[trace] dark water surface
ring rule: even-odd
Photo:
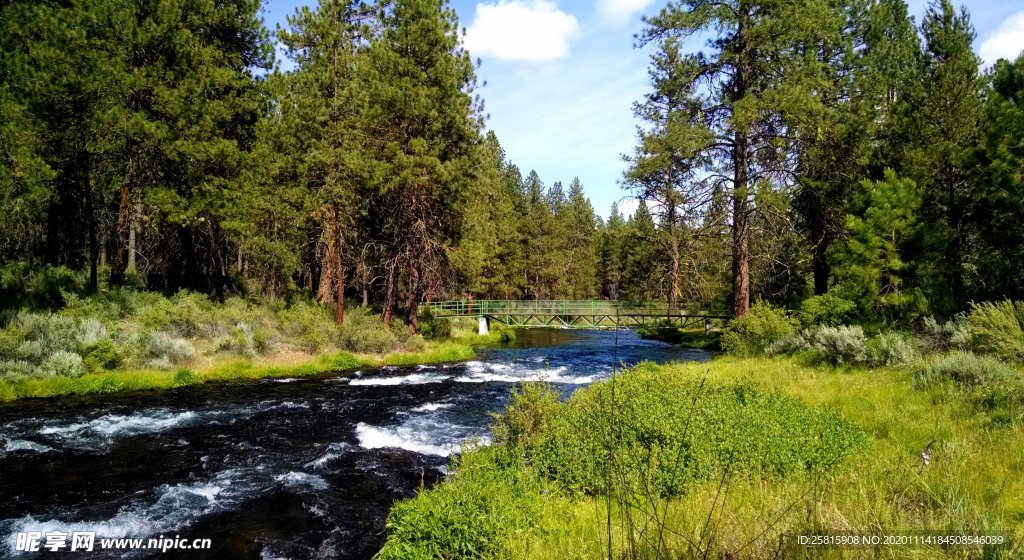
[[[536,330],[523,332],[514,346],[479,351],[480,360],[448,365],[384,368],[349,374],[214,385],[126,395],[20,402],[0,406],[0,558],[15,555],[15,535],[21,531],[94,531],[100,537],[148,538],[162,536],[212,539],[212,551],[156,554],[141,552],[62,553],[71,558],[143,557],[234,558],[369,558],[381,547],[385,517],[391,504],[443,478],[449,456],[468,440],[487,441],[489,414],[506,406],[511,387],[524,380],[545,379],[567,392],[609,375],[614,364],[643,361],[706,360],[710,354],[639,339],[633,331]],[[18,558],[58,556],[24,554]]]

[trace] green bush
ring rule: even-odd
[[[434,317],[428,306],[421,306],[422,311],[418,319],[419,327],[419,334],[427,339],[441,339],[450,338],[452,331],[452,325],[450,319]]]
[[[338,334],[338,329],[332,318],[325,308],[313,303],[299,300],[277,314],[281,331],[292,340],[308,351],[317,352],[335,340]],[[346,323],[353,313],[354,311],[346,314]]]
[[[508,537],[528,531],[545,510],[545,496],[552,491],[545,483],[517,466],[503,465],[493,449],[481,449],[461,455],[455,462],[456,474],[446,483],[419,493],[415,499],[397,503],[390,511],[386,524],[388,539],[375,558],[379,560],[436,560],[462,558],[482,558],[511,559]]]
[[[384,324],[382,319],[365,307],[358,307],[345,314],[345,323],[339,330],[338,339],[339,345],[346,350],[363,353],[382,353],[394,350],[400,347],[400,342],[398,334]]]
[[[195,383],[195,376],[189,369],[183,368],[175,372],[172,382],[172,386],[177,387],[181,387],[191,385]]]
[[[109,338],[103,338],[88,346],[80,348],[80,352],[83,358],[88,371],[97,371],[101,369],[113,369],[119,366],[122,362],[123,358],[122,354],[114,342]]]
[[[670,496],[684,493],[693,483],[714,479],[724,474],[779,477],[830,469],[867,441],[858,429],[834,413],[816,410],[789,396],[747,384],[704,384],[692,379],[679,379],[669,370],[644,363],[610,381],[603,381],[575,393],[568,402],[555,410],[528,447],[519,449],[527,462],[568,489],[583,494],[608,492],[608,468],[615,468],[615,491]],[[616,459],[609,465],[609,445]]]
[[[529,382],[516,389],[512,389],[511,402],[505,411],[496,415],[492,428],[494,444],[511,449],[522,449],[531,448],[539,434],[547,427],[559,405],[559,397],[549,384],[541,382]]]
[[[797,315],[800,321],[805,327],[816,326],[839,326],[847,323],[855,317],[857,310],[857,304],[840,296],[834,290],[823,295],[811,297],[803,301]]]
[[[797,332],[792,320],[786,316],[785,311],[762,301],[752,306],[747,316],[730,322],[722,337],[722,347],[726,352],[739,356],[756,356],[766,353],[774,343],[792,336]]]
[[[24,263],[9,263],[0,268],[0,310],[23,309],[55,309],[63,306],[68,298],[83,291],[83,275],[62,266],[56,267],[44,267],[32,270]]]
[[[989,302],[978,304],[973,304],[967,318],[971,333],[971,345],[976,352],[991,353],[1004,359],[1019,362],[1024,361],[1024,303],[1006,300],[998,303]]]

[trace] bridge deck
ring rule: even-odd
[[[667,303],[656,302],[639,304],[609,300],[454,300],[429,303],[431,313],[436,317],[485,317],[507,325],[519,327],[552,327],[585,328],[650,324],[656,322],[666,322],[680,326],[703,323],[711,319],[729,319],[730,317],[701,311],[677,310],[670,312]]]

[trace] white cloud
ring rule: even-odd
[[[985,65],[989,66],[995,63],[999,58],[1014,59],[1024,51],[1024,11],[1020,11],[1004,20],[1000,26],[983,40],[978,51]]]
[[[604,19],[614,24],[619,25],[626,23],[636,14],[641,12],[651,4],[653,0],[599,0],[598,4],[599,12]]]
[[[561,11],[554,2],[543,0],[500,0],[496,3],[481,3],[477,5],[473,22],[466,32],[465,45],[472,56],[491,57],[513,61],[540,62],[563,58],[569,54],[569,39],[578,31],[578,22],[575,16]]]

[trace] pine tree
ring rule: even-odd
[[[624,250],[624,267],[621,290],[622,296],[629,301],[640,303],[656,300],[664,295],[663,283],[665,276],[664,260],[659,256],[663,249],[663,244],[653,219],[644,201],[640,200],[639,206],[626,227]]]
[[[473,63],[460,44],[457,18],[444,0],[396,0],[385,13],[382,37],[370,45],[365,84],[360,89],[365,110],[364,135],[375,140],[372,174],[382,210],[389,213],[385,220],[386,282],[384,321],[391,323],[400,288],[405,290],[405,307],[410,325],[416,326],[420,299],[450,287],[454,277],[449,257],[461,220],[456,209],[469,187],[473,155],[479,140],[480,118],[478,104],[472,96],[475,80]]]
[[[685,151],[715,165],[707,177],[711,182],[729,185],[732,210],[733,315],[741,318],[748,313],[750,301],[750,258],[751,216],[755,209],[753,199],[758,183],[772,180],[792,172],[789,155],[793,150],[786,127],[797,127],[817,111],[821,101],[814,95],[824,75],[813,48],[823,32],[819,25],[833,16],[830,5],[823,1],[730,0],[712,5],[697,0],[685,0],[671,4],[656,16],[647,20],[648,27],[641,37],[641,44],[670,37],[686,38],[714,30],[718,37],[708,43],[709,51],[685,55],[680,62],[684,69],[678,74],[694,84],[691,100],[696,118],[690,126],[703,133],[691,132],[685,135],[696,140]],[[712,86],[695,93],[700,83]]]
[[[526,246],[526,280],[528,294],[531,299],[547,299],[552,297],[555,283],[561,275],[557,273],[557,253],[560,244],[554,218],[546,191],[537,171],[531,171],[525,181],[524,188],[527,200],[527,212],[521,226],[522,237]]]
[[[356,75],[369,30],[364,21],[372,11],[360,1],[322,0],[316,11],[303,6],[289,20],[289,28],[278,33],[287,53],[299,68],[290,78],[297,95],[294,101],[308,128],[304,133],[303,176],[309,190],[314,195],[313,214],[318,225],[319,280],[317,290],[319,301],[335,304],[337,324],[343,324],[347,268],[352,260],[346,256],[355,236],[353,231],[358,209],[355,203],[360,194],[356,187],[365,184],[365,149],[357,132]]]
[[[644,124],[638,128],[638,145],[633,156],[626,158],[630,166],[625,173],[625,186],[650,205],[661,227],[665,228],[669,242],[668,306],[671,311],[678,310],[682,287],[682,250],[687,241],[682,238],[686,229],[696,224],[695,218],[710,201],[713,183],[695,180],[695,173],[704,166],[700,152],[713,143],[710,131],[698,124],[701,110],[695,91],[697,84],[686,74],[689,70],[676,37],[670,36],[660,43],[659,50],[652,56],[649,74],[652,90],[642,101],[634,104],[634,114]]]
[[[608,220],[601,229],[600,234],[599,265],[598,269],[601,289],[601,293],[604,297],[614,300],[619,299],[623,270],[623,256],[626,227],[626,223],[618,207],[618,203],[613,203],[610,212]]]
[[[991,76],[991,86],[985,97],[984,140],[978,151],[979,171],[977,195],[971,206],[972,229],[978,232],[979,240],[975,258],[978,264],[976,295],[984,299],[998,299],[1003,298],[1024,299],[1024,229],[1020,228],[1024,221],[1024,103],[1024,55],[1013,61],[1001,60],[996,63]]]
[[[972,153],[980,138],[982,110],[981,99],[981,84],[978,73],[979,60],[971,48],[975,34],[966,10],[957,11],[949,0],[940,0],[930,5],[922,25],[926,58],[923,100],[919,108],[925,142],[919,146],[924,175],[920,180],[924,195],[922,209],[927,226],[924,232],[925,266],[918,272],[923,284],[930,285],[927,291],[934,308],[947,314],[960,310],[969,299],[965,283],[965,270],[969,267],[970,239],[968,210],[975,195],[975,174]]]
[[[900,178],[891,170],[887,170],[883,181],[863,180],[861,197],[851,214],[847,216],[847,227],[851,233],[848,246],[837,261],[837,275],[844,290],[850,293],[860,304],[865,314],[897,318],[905,315],[908,310],[921,308],[919,293],[905,282],[907,264],[902,247],[915,235],[915,229],[919,226],[917,214],[921,201],[921,192],[913,180]]]
[[[596,265],[595,243],[594,239],[597,225],[596,218],[591,204],[584,194],[583,187],[578,178],[574,178],[570,184],[568,196],[558,216],[565,234],[563,238],[564,246],[563,253],[567,264],[562,278],[569,282],[564,291],[559,296],[574,299],[585,299],[594,297],[596,293],[595,281],[597,276]]]

